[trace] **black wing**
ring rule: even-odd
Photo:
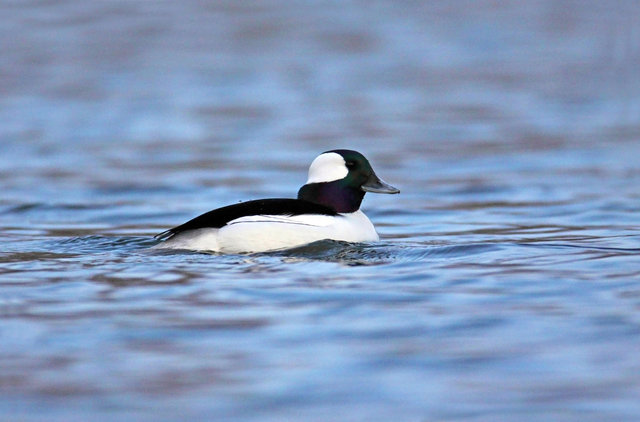
[[[172,237],[177,234],[185,231],[203,228],[221,228],[231,221],[242,217],[256,215],[285,215],[289,216],[296,215],[307,214],[338,215],[336,211],[328,207],[304,200],[283,198],[265,199],[249,201],[227,206],[210,211],[195,218],[183,224],[165,231],[155,236],[155,238],[164,239]]]

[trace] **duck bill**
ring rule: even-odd
[[[369,178],[361,187],[362,190],[366,192],[377,193],[392,194],[396,194],[400,192],[400,190],[388,184],[379,178],[373,173]]]

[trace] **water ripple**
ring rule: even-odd
[[[0,420],[43,421],[199,420],[276,422],[285,420],[570,422],[637,421],[640,414],[640,296],[639,167],[638,2],[559,1],[515,2],[358,2],[198,1],[163,2],[1,1],[0,116]],[[400,195],[367,195],[362,206],[381,234],[382,242],[358,244],[324,241],[287,251],[238,255],[155,250],[153,235],[211,209],[249,199],[295,196],[317,152],[348,147],[365,153],[380,176],[402,190]]]

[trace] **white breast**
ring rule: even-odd
[[[335,216],[319,215],[300,215],[296,216],[266,215],[249,216],[230,221],[227,225],[219,229],[207,228],[189,231],[179,234],[157,246],[167,248],[201,250],[228,253],[253,252],[260,252],[292,248],[320,240],[329,239],[350,242],[358,242],[377,241],[379,238],[373,225],[363,212],[359,210],[352,213]]]

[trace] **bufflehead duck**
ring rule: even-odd
[[[367,159],[357,151],[340,149],[323,152],[311,163],[306,184],[300,188],[297,199],[265,199],[248,201],[212,210],[180,225],[155,236],[165,241],[155,246],[161,248],[184,249],[227,253],[260,252],[286,249],[326,239],[350,242],[378,241],[379,237],[372,223],[359,208],[366,192],[393,194],[399,193],[398,189],[389,185],[377,177]]]

